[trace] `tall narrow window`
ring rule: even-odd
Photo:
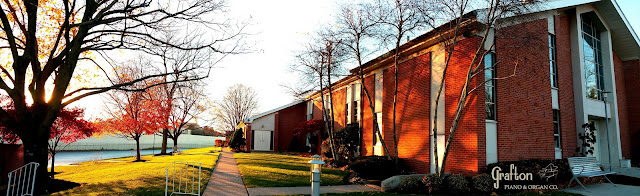
[[[346,89],[346,93],[345,108],[345,113],[346,123],[349,124],[353,122],[354,121],[353,116],[353,85],[348,85]]]
[[[556,150],[561,148],[560,127],[560,115],[559,110],[555,109],[553,109],[553,116],[554,134],[554,140]]]
[[[325,95],[325,99],[324,100],[325,102],[323,107],[326,112],[325,121],[330,121],[332,120],[331,117],[332,114],[331,107],[332,102],[329,95],[327,95],[329,94]]]
[[[382,133],[382,129],[381,125],[382,119],[382,115],[383,83],[383,72],[381,71],[375,74],[375,82],[374,91],[375,103],[374,108],[377,119],[378,126],[378,130]],[[376,132],[374,132],[373,142],[376,144],[380,143],[379,139],[377,136]]]
[[[313,114],[314,104],[314,100],[312,99],[307,102],[307,120],[309,120],[313,119]]]
[[[550,72],[550,76],[551,86],[554,88],[558,88],[557,77],[557,69],[556,50],[556,39],[555,35],[551,34],[548,35],[549,39],[549,52]]]
[[[359,123],[360,121],[360,107],[361,91],[361,87],[359,83],[355,83],[353,89],[353,100],[354,100],[352,105],[353,109],[353,113],[354,117],[353,116],[354,121]]]
[[[593,99],[602,100],[601,92],[603,91],[604,87],[603,71],[603,67],[601,51],[601,42],[599,33],[597,29],[598,27],[594,25],[594,22],[590,16],[583,14],[581,18],[582,18],[582,37],[584,61],[585,78],[586,92],[586,96]]]
[[[494,77],[495,79],[495,53],[491,52],[484,56],[485,78],[486,81],[485,86],[485,102],[486,120],[496,120],[496,101],[495,82]]]

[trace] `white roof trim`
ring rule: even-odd
[[[628,21],[626,17],[620,8],[620,7],[616,1],[617,0],[611,0],[611,2],[620,16],[628,30],[629,30],[636,42],[636,44],[640,46],[640,40],[633,28]]]
[[[287,108],[301,103],[306,102],[303,100],[300,100],[293,102],[279,107],[257,115],[251,117],[245,120],[244,119],[244,123],[251,123],[256,119],[263,117],[276,112]]]

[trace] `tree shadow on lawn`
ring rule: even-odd
[[[78,187],[72,189],[54,193],[53,195],[86,195],[90,194],[105,195],[122,195],[120,194],[129,195],[163,195],[165,186],[165,177],[152,177],[139,180],[135,180],[139,183],[134,183],[130,181],[119,181],[108,183],[84,184]],[[129,187],[131,186],[137,186],[135,187]]]

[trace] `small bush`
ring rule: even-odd
[[[246,139],[242,137],[244,133],[242,129],[237,129],[233,134],[230,141],[229,142],[229,147],[233,148],[231,149],[238,151],[243,149],[240,149],[246,145]]]
[[[487,193],[493,190],[493,182],[494,182],[492,178],[489,174],[480,174],[472,178],[472,180],[474,189],[483,193]]]
[[[219,139],[216,139],[215,142],[215,146],[218,147],[222,147],[224,143],[223,140]]]
[[[464,175],[460,174],[454,174],[446,178],[447,183],[447,187],[450,192],[455,193],[461,193],[466,191],[467,190],[468,182]]]
[[[342,159],[344,158],[351,161],[355,158],[355,152],[359,149],[360,135],[360,129],[358,123],[352,123],[339,130],[335,132],[335,136],[337,155]]]
[[[302,143],[295,137],[291,140],[291,141],[289,145],[288,151],[293,152],[309,152],[310,148]]]
[[[324,157],[333,158],[331,150],[330,143],[329,139],[328,138],[324,140],[323,139],[321,146],[321,153]]]
[[[441,178],[436,174],[428,174],[424,176],[422,180],[423,183],[427,189],[428,193],[431,194],[440,190],[442,186],[442,178]]]
[[[404,178],[399,184],[396,189],[397,192],[402,193],[418,193],[423,187],[423,183],[419,180],[415,178],[411,177],[406,177],[408,178]]]
[[[389,160],[384,156],[362,156],[364,157],[359,157],[350,165],[350,169],[354,171],[358,177],[375,180],[383,180],[387,178],[398,174],[397,168],[394,164],[394,160]]]

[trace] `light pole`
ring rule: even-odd
[[[603,91],[602,94],[604,105],[605,119],[605,123],[607,139],[607,150],[609,167],[609,171],[612,171],[611,152],[610,149],[609,130],[608,119],[607,101],[607,96],[610,92]]]
[[[320,185],[321,169],[321,165],[326,163],[322,161],[322,157],[318,155],[315,155],[311,157],[313,159],[308,162],[311,166],[310,171],[311,175],[311,186],[312,196],[319,196],[320,190],[319,191]]]

